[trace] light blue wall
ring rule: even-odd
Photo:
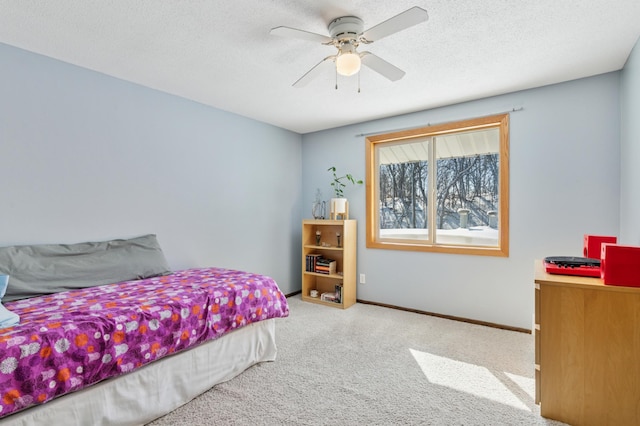
[[[202,266],[218,266],[248,270],[273,276],[286,294],[299,289],[301,197],[301,136],[295,133],[11,47],[0,43],[0,246],[17,244],[74,242],[136,236],[146,233],[156,233],[172,269]]]
[[[621,244],[640,245],[640,114],[640,38],[636,44],[621,74],[621,204],[621,215],[620,240]]]
[[[362,179],[365,173],[364,134],[488,115],[523,107],[511,115],[511,253],[509,259],[365,249],[365,187],[348,188],[351,216],[358,219],[358,273],[366,273],[368,283],[357,286],[360,299],[525,328],[531,328],[533,303],[533,260],[549,255],[580,255],[583,233],[618,235],[627,243],[640,244],[640,212],[638,163],[640,159],[638,123],[630,119],[639,115],[638,45],[623,71],[547,87],[300,136],[288,131],[0,44],[0,245],[84,241],[157,233],[172,268],[215,265],[255,271],[273,276],[287,293],[300,289],[300,220],[311,216],[311,205],[318,187],[326,200],[331,197],[327,168],[333,165]]]
[[[583,234],[617,235],[619,231],[620,151],[619,72],[551,86],[309,134],[303,136],[303,217],[309,217],[316,188],[321,189],[326,200],[331,197],[327,167],[334,165],[342,172],[350,172],[360,179],[365,173],[365,143],[363,134],[421,126],[483,116],[523,108],[510,114],[510,256],[506,258],[370,249],[365,248],[365,187],[350,188],[346,195],[350,200],[350,216],[358,220],[358,273],[366,273],[366,284],[358,285],[358,299],[523,328],[531,329],[533,310],[533,260],[552,255],[582,255]]]

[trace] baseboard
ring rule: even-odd
[[[358,303],[373,305],[393,309],[410,312],[442,318],[452,320],[501,329],[529,334],[532,334],[532,330],[499,324],[475,320],[466,318],[447,315],[430,312],[387,304],[359,299],[356,299]],[[288,298],[302,293],[302,291],[300,290],[284,295]]]
[[[416,313],[426,315],[452,320],[491,327],[501,329],[531,334],[533,332],[529,329],[526,329],[493,323],[481,321],[465,318],[435,313],[414,309],[381,303],[357,299],[358,303],[373,305],[393,309]]]

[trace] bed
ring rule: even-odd
[[[153,234],[135,239],[73,245],[21,246],[0,249],[0,273],[10,277],[2,303],[9,312],[19,317],[19,324],[0,329],[0,425],[75,424],[144,424],[173,410],[216,384],[230,379],[256,363],[276,360],[275,320],[289,315],[287,301],[273,279],[259,274],[214,267],[169,271]],[[113,281],[107,270],[117,268],[116,274],[131,275],[132,263],[145,266],[135,272],[135,279]],[[87,273],[93,273],[98,281],[87,280]]]

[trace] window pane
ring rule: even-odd
[[[438,160],[438,186],[444,189],[438,192],[438,197],[436,242],[443,244],[497,246],[498,242],[497,215],[498,203],[497,192],[492,192],[490,187],[497,187],[497,175],[495,181],[489,179],[481,174],[482,169],[493,164],[497,166],[498,154],[479,156],[473,159],[467,158],[454,158]]]
[[[389,239],[419,241],[429,242],[428,223],[428,160],[429,140],[399,145],[381,146],[378,151],[379,165],[379,234],[381,239]]]
[[[436,192],[437,196],[436,223],[436,243],[456,245],[498,246],[498,237],[497,222],[499,177],[499,131],[495,128],[447,135],[435,138],[437,162]]]

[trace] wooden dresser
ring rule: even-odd
[[[542,416],[575,425],[640,425],[640,288],[604,285],[601,279],[547,274],[540,259],[535,264],[535,355],[536,401],[540,406]]]

